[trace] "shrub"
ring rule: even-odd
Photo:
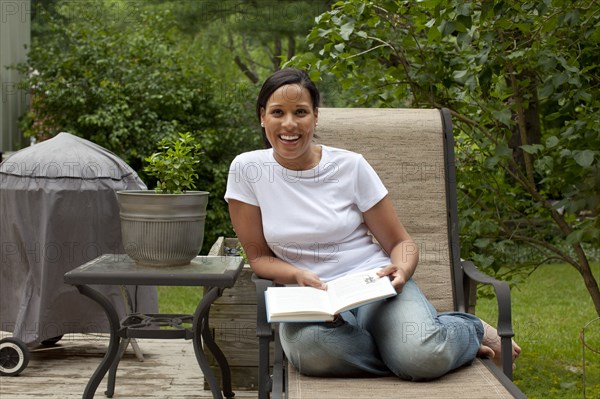
[[[104,2],[95,2],[93,12],[87,11],[88,2],[59,2],[52,14],[41,12],[36,17],[44,23],[44,36],[34,36],[27,63],[16,67],[27,77],[20,85],[30,91],[32,100],[29,112],[21,118],[21,127],[26,134],[42,140],[64,131],[83,137],[114,152],[137,171],[149,187],[155,187],[156,179],[142,171],[143,160],[154,152],[156,143],[162,139],[173,140],[179,132],[190,132],[204,152],[204,161],[196,165],[194,170],[202,184],[201,189],[210,192],[204,252],[219,235],[232,235],[232,229],[223,197],[229,164],[236,154],[258,146],[260,134],[250,131],[252,111],[243,107],[254,87],[237,85],[235,81],[224,82],[205,66],[202,54],[189,50],[192,45],[178,36],[170,12],[144,12],[134,15],[115,15]]]

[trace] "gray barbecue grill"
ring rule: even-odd
[[[17,375],[26,367],[29,357],[28,349],[42,344],[51,345],[59,341],[62,336],[69,333],[99,333],[108,331],[108,321],[100,308],[72,287],[63,283],[63,274],[103,254],[124,254],[121,238],[119,211],[116,195],[117,190],[147,189],[145,185],[128,165],[113,153],[89,141],[67,133],[60,133],[55,137],[19,151],[0,164],[0,330],[13,333],[11,337],[0,340],[0,375]],[[150,314],[157,312],[157,296],[155,287],[126,287],[134,310]],[[126,312],[126,303],[119,287],[105,286],[97,288],[109,297],[122,317]]]

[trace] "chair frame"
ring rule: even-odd
[[[512,323],[510,289],[507,283],[491,277],[478,270],[474,263],[460,258],[459,233],[454,144],[451,115],[449,109],[444,108],[440,110],[444,139],[444,161],[448,226],[448,233],[454,310],[467,313],[473,296],[473,284],[487,284],[493,287],[497,300],[498,311],[497,330],[501,338],[502,370],[495,366],[491,359],[482,359],[489,370],[515,398],[523,398],[527,397],[512,383],[512,339],[514,335]],[[272,392],[272,398],[283,398],[287,388],[287,362],[280,343],[277,324],[267,323],[264,292],[270,286],[277,285],[272,281],[253,275],[251,279],[255,282],[257,297],[257,336],[259,340],[259,399],[267,399]],[[273,368],[271,373],[270,348],[271,341],[275,343],[274,350]]]

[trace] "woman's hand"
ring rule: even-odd
[[[377,272],[377,276],[383,277],[388,276],[392,280],[392,284],[396,289],[397,292],[401,292],[403,287],[408,280],[408,274],[400,267],[394,264],[390,264]]]
[[[398,218],[394,207],[389,197],[386,197],[362,214],[367,226],[384,251],[389,255],[391,264],[382,269],[379,273],[380,276],[389,276],[393,285],[399,293],[403,287],[413,274],[417,266],[419,257],[419,247],[412,239]]]
[[[325,290],[327,289],[327,285],[321,281],[318,275],[312,272],[300,269],[298,269],[295,275],[297,284],[301,286],[309,286]]]

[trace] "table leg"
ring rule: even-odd
[[[76,285],[77,288],[81,294],[90,298],[100,305],[105,312],[109,322],[110,332],[109,347],[102,361],[88,382],[83,395],[83,399],[93,399],[95,393],[99,385],[118,355],[119,349],[119,343],[120,339],[118,335],[118,330],[120,326],[118,315],[109,300],[103,295],[97,291],[85,285]]]
[[[216,379],[201,346],[202,341],[207,346],[217,361],[221,370],[223,386],[223,393],[226,398],[233,398],[235,394],[232,391],[231,378],[231,374],[229,366],[225,356],[214,340],[210,331],[209,324],[209,312],[211,304],[220,296],[220,290],[216,287],[207,287],[202,300],[196,310],[194,317],[194,324],[193,328],[194,332],[194,348],[197,360],[210,387],[214,398],[218,399],[222,399],[221,391]]]
[[[114,395],[116,376],[118,366],[129,344],[130,339],[120,339],[120,342],[117,355],[113,360],[111,367],[110,367],[108,380],[107,387],[105,394],[108,398],[112,398]]]
[[[126,286],[120,284],[119,288],[125,304],[127,314],[131,314],[137,312],[137,309],[134,309],[132,301]],[[140,362],[144,361],[143,353],[140,348],[135,338],[127,339],[127,343],[131,345],[137,358]],[[119,358],[120,359],[122,355],[120,355]]]

